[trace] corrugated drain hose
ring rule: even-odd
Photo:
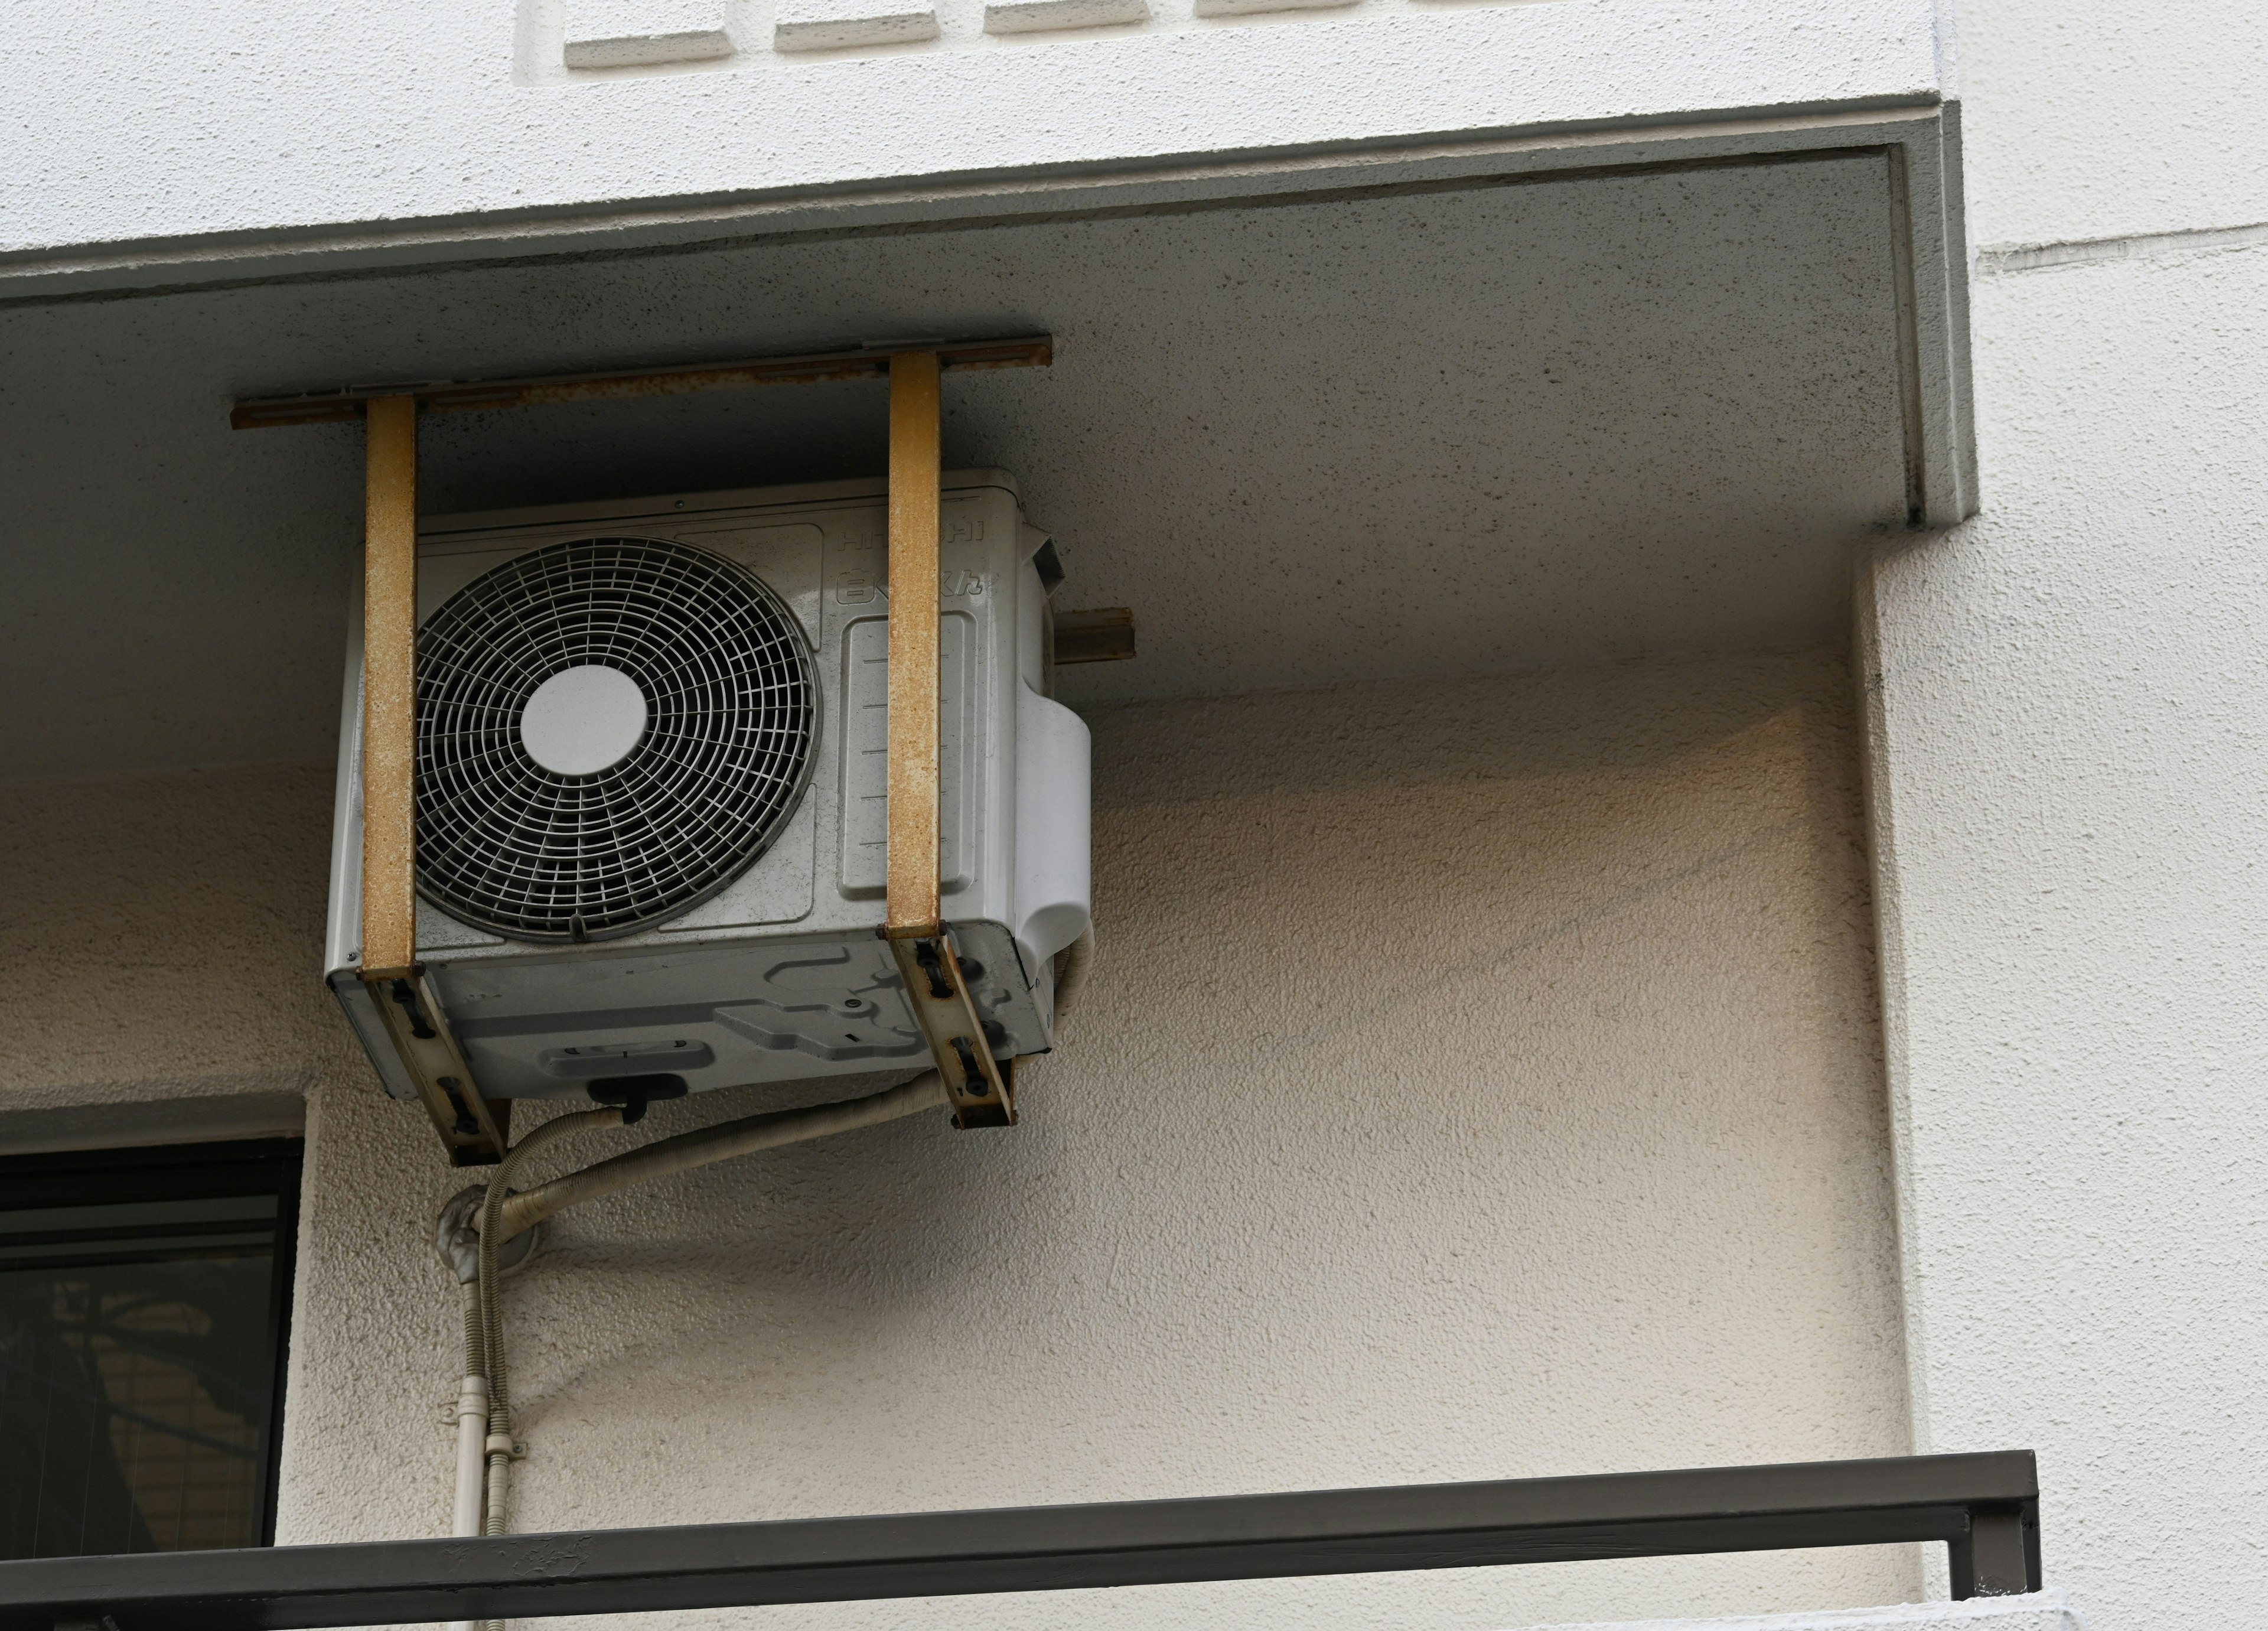
[[[751,1116],[663,1139],[510,1197],[500,1207],[498,1245],[560,1210],[644,1182],[742,1155],[887,1122],[948,1103],[939,1075],[933,1068],[882,1093],[862,1098]]]

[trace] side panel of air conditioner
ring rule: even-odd
[[[813,768],[802,801],[771,845],[738,876],[690,910],[621,938],[585,945],[530,944],[458,920],[427,899],[419,902],[419,950],[483,1092],[491,1096],[578,1096],[605,1076],[673,1073],[696,1089],[917,1066],[926,1057],[887,949],[874,935],[883,911],[888,588],[881,484],[871,483],[697,495],[425,521],[421,528],[420,618],[496,566],[554,542],[602,535],[680,542],[741,564],[770,587],[804,628],[820,685]],[[1052,956],[1085,927],[1086,907],[1086,746],[1084,723],[1036,690],[1044,600],[1012,480],[990,471],[946,477],[942,545],[941,882],[996,1053],[1043,1052],[1052,1042]],[[392,1092],[406,1096],[355,975],[359,922],[359,640],[349,653],[328,956],[331,980]]]

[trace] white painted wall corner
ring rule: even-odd
[[[2087,1631],[2086,1621],[2071,1605],[2066,1590],[2056,1588],[2020,1597],[1977,1598],[1961,1602],[1917,1603],[1861,1610],[1818,1612],[1727,1618],[1659,1620],[1599,1625],[1537,1627],[1535,1631]]]

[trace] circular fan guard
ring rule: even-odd
[[[457,592],[420,629],[417,656],[417,861],[420,892],[462,921],[521,941],[575,941],[626,935],[683,911],[723,888],[769,848],[795,809],[809,774],[817,704],[812,656],[799,624],[770,589],[738,565],[682,543],[600,536],[550,544],[510,560]],[[531,695],[555,674],[593,663],[629,675],[648,700],[648,727],[625,758],[592,775],[563,775],[536,763],[521,741],[520,720]]]

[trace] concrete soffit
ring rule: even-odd
[[[180,292],[404,275],[506,262],[529,264],[697,252],[778,242],[983,230],[993,226],[1455,192],[1702,167],[1759,166],[1878,156],[1896,265],[1909,525],[1931,530],[1956,525],[1977,509],[1968,324],[1969,256],[1962,218],[1959,103],[1950,100],[1868,99],[1852,103],[1420,137],[1164,159],[903,178],[879,183],[586,204],[571,209],[292,228],[59,248],[0,256],[0,308],[148,297]]]

